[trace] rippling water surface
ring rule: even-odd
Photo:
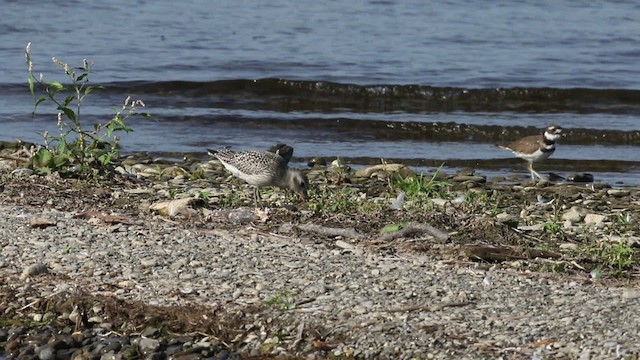
[[[49,2],[0,0],[3,16],[0,28],[0,127],[3,141],[18,138],[37,142],[43,130],[55,131],[54,108],[41,108],[35,117],[30,116],[33,102],[28,93],[23,50],[30,41],[36,69],[50,79],[63,80],[49,58],[55,56],[75,67],[85,58],[96,61],[92,81],[107,88],[92,95],[82,115],[87,122],[104,121],[127,95],[143,99],[154,118],[132,122],[135,134],[123,137],[124,151],[189,152],[205,156],[204,149],[229,145],[238,150],[265,148],[279,141],[294,145],[297,165],[314,156],[341,157],[355,165],[379,163],[381,158],[397,160],[425,170],[444,164],[450,170],[470,166],[486,176],[526,173],[525,163],[493,145],[536,133],[549,124],[559,124],[568,130],[553,157],[535,169],[567,176],[571,172],[592,172],[598,181],[640,184],[640,121],[640,26],[635,15],[640,13],[640,3],[632,1],[602,2],[550,1],[488,2],[476,0],[431,3],[420,1],[351,1],[347,2],[285,1],[136,1],[113,0],[105,4],[53,0]]]

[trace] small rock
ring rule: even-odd
[[[567,179],[569,182],[582,183],[587,183],[592,182],[594,181],[594,177],[592,174],[586,173],[574,173],[570,175]]]
[[[540,231],[543,229],[544,225],[544,223],[539,223],[541,224],[528,225],[524,225],[518,226],[518,229],[524,231]]]
[[[380,164],[378,165],[374,165],[363,169],[357,170],[354,174],[355,177],[368,178],[372,175],[377,172],[396,173],[403,177],[403,178],[411,176],[415,173],[404,164]]]
[[[640,298],[640,291],[633,289],[624,289],[622,294],[622,298],[625,300],[634,300]]]
[[[584,217],[584,220],[585,224],[592,224],[596,226],[601,226],[604,221],[606,217],[606,216],[598,214],[594,214],[590,213]]]
[[[474,176],[475,172],[475,169],[471,168],[463,168],[459,170],[456,175],[459,176]]]
[[[608,191],[607,189],[607,194],[616,197],[622,197],[630,195],[630,191],[626,189],[609,189]]]
[[[135,282],[131,280],[125,280],[118,282],[117,285],[120,288],[126,289],[130,289],[134,288],[135,284]]]
[[[154,256],[153,258],[149,258],[143,259],[141,261],[141,265],[146,268],[151,267],[153,267],[157,265],[157,260]]]
[[[52,360],[56,358],[55,355],[55,351],[49,344],[45,344],[35,349],[35,352],[39,359],[44,360]]]
[[[512,220],[514,220],[514,217],[511,215],[505,212],[499,213],[501,214],[496,215],[496,219],[501,222],[506,222]]]
[[[138,345],[141,353],[145,355],[151,354],[152,353],[156,351],[160,348],[160,344],[158,340],[149,338],[141,338]]]
[[[565,220],[563,223],[563,228],[566,230],[572,229],[574,227],[573,222],[569,220]]]
[[[101,323],[103,322],[103,318],[99,316],[93,316],[87,319],[89,320],[86,320],[90,323]]]
[[[22,276],[24,278],[41,274],[48,273],[48,268],[46,264],[38,263],[37,264],[33,264],[23,269]]]
[[[436,198],[435,199],[431,199],[431,201],[434,205],[439,206],[443,206],[450,202],[446,199]]]
[[[159,334],[160,330],[159,328],[153,327],[148,327],[146,328],[145,328],[141,335],[144,337],[153,337]]]
[[[579,222],[584,218],[586,214],[586,210],[575,208],[577,207],[572,207],[571,209],[563,214],[561,218],[564,221],[570,221],[571,223],[575,223]]]
[[[196,201],[196,199],[189,197],[178,199],[175,200],[164,201],[153,204],[149,207],[150,210],[155,211],[161,215],[166,216],[172,217],[180,213],[189,213],[191,209],[190,209],[189,205]]]
[[[451,179],[455,182],[467,182],[467,181],[475,183],[485,183],[486,181],[486,177],[482,176],[461,175],[457,175],[459,176],[455,176]]]
[[[355,249],[355,246],[341,240],[337,240],[335,243],[336,246],[343,249],[347,250],[351,250],[351,251]]]
[[[565,250],[569,250],[573,251],[578,249],[578,245],[574,243],[564,243],[559,245],[559,248]]]

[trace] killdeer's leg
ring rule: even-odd
[[[533,169],[533,162],[529,162],[529,166],[528,167],[531,173],[532,180],[535,181],[535,178],[536,177],[540,180],[542,180],[541,176]],[[535,175],[535,177],[533,176]]]

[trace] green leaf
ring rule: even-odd
[[[47,97],[43,96],[38,99],[37,100],[35,103],[34,108],[36,107],[43,102],[47,100]]]
[[[88,75],[87,73],[83,73],[83,74],[79,76],[76,78],[76,82],[79,82],[86,78]]]
[[[28,77],[29,89],[30,91],[32,96],[35,97],[35,83],[33,75],[31,75]]]
[[[85,89],[84,93],[84,97],[85,96],[89,94],[93,91],[95,87],[93,86],[89,86]]]
[[[49,175],[53,172],[52,171],[50,167],[39,167],[35,169],[35,172],[40,175]]]
[[[48,85],[54,88],[56,92],[59,91],[64,90],[64,86],[59,82],[55,81],[50,81],[52,82],[48,82]]]
[[[57,168],[59,168],[63,166],[68,165],[69,161],[69,157],[64,154],[56,154],[53,158],[53,165]]]
[[[67,107],[63,107],[59,106],[58,109],[64,112],[65,116],[74,122],[76,122],[77,121],[75,112],[69,108]]]
[[[36,169],[49,166],[51,164],[52,158],[52,154],[49,150],[45,148],[40,148],[36,153],[32,159],[33,167],[37,168]]]
[[[64,103],[63,101],[63,106],[66,107],[74,100],[75,96],[73,94],[66,97]]]
[[[102,166],[106,166],[111,164],[111,162],[113,154],[111,153],[104,153],[98,157],[98,160]]]
[[[402,224],[389,224],[387,225],[381,229],[381,234],[387,234],[396,232],[402,229],[405,226]]]
[[[58,144],[56,149],[56,153],[60,154],[64,154],[68,157],[72,156],[72,152],[70,147],[71,145],[66,142],[66,136],[68,135],[68,131],[64,136],[57,139],[58,140]]]

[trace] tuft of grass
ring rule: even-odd
[[[310,192],[310,199],[308,202],[308,208],[312,211],[317,214],[344,213],[354,213],[352,212],[363,213],[375,211],[382,209],[382,204],[378,203],[363,196],[357,189],[350,187],[341,187],[332,189],[328,189],[322,186],[320,193]]]
[[[196,191],[194,196],[197,200],[198,199],[202,200],[208,203],[211,198],[211,192],[207,191]]]
[[[293,298],[293,294],[288,291],[282,291],[284,292],[279,292],[275,294],[271,297],[265,301],[266,304],[278,309],[283,310],[290,310],[295,308],[296,304]]]
[[[435,198],[446,198],[448,195],[448,190],[452,185],[451,183],[437,178],[444,163],[438,169],[431,177],[426,176],[422,173],[418,175],[411,176],[403,178],[397,174],[395,177],[393,183],[393,187],[405,192],[406,196],[413,199],[423,200]]]
[[[146,105],[140,100],[132,100],[128,96],[122,106],[114,111],[114,116],[103,123],[86,124],[81,115],[85,99],[97,88],[88,84],[94,63],[84,59],[81,66],[73,67],[54,57],[53,62],[61,68],[70,81],[70,86],[57,81],[46,81],[43,74],[34,75],[34,67],[31,56],[31,42],[25,48],[25,54],[28,71],[28,83],[30,92],[34,100],[34,114],[42,103],[52,103],[57,113],[56,121],[59,134],[52,136],[47,132],[43,133],[44,145],[32,154],[29,165],[37,174],[49,174],[55,171],[61,174],[72,174],[84,177],[92,177],[110,172],[114,168],[113,163],[119,156],[119,133],[128,133],[134,130],[127,125],[128,120],[135,115],[150,116],[145,113],[139,113],[137,109]]]
[[[622,211],[616,214],[612,219],[615,226],[614,230],[622,234],[623,233],[629,231],[634,230],[634,221],[633,217],[631,213]]]
[[[606,269],[610,270],[612,275],[617,278],[621,277],[630,276],[633,271],[640,265],[640,255],[635,249],[624,243],[608,244],[604,243],[587,249],[587,253],[591,253],[601,265],[600,269],[602,273]]]
[[[566,240],[567,236],[566,232],[565,232],[562,224],[555,220],[551,220],[543,224],[542,229],[544,232],[555,237],[560,240]]]

